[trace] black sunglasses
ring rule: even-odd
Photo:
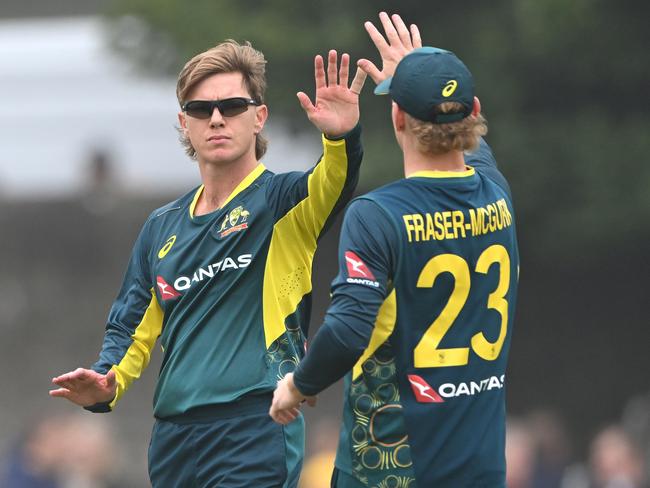
[[[246,111],[249,105],[253,105],[258,106],[260,103],[252,99],[241,97],[234,97],[220,100],[194,100],[185,102],[182,106],[182,110],[192,117],[199,119],[207,119],[211,117],[215,108],[217,108],[223,117],[232,117],[240,114]]]

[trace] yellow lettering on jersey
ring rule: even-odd
[[[410,215],[406,214],[408,215],[403,215],[403,219],[405,226],[409,242],[412,242],[412,232],[414,231],[414,227],[412,222],[413,218],[413,215]]]
[[[476,237],[502,230],[512,225],[512,217],[505,199],[501,199],[483,206],[464,210],[447,210],[421,214],[419,213],[402,215],[409,244],[410,243],[437,240],[464,239],[468,237]]]

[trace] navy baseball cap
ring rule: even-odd
[[[373,92],[378,95],[389,94],[393,100],[406,112],[417,119],[438,124],[460,121],[472,113],[474,101],[474,88],[472,75],[463,62],[453,52],[433,47],[423,47],[414,50],[404,57],[397,66],[394,75],[381,82]],[[463,105],[464,111],[455,113],[439,113],[438,106],[445,102],[457,102]]]

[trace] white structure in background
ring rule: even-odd
[[[156,79],[137,74],[134,67],[111,52],[104,26],[99,18],[83,18],[0,21],[0,197],[14,199],[36,199],[63,196],[81,192],[87,177],[90,154],[98,150],[106,153],[115,170],[121,191],[135,193],[184,192],[199,182],[197,166],[185,156],[176,131],[178,106],[175,96],[175,79]],[[315,135],[297,140],[289,136],[272,116],[265,132],[271,141],[264,163],[274,171],[304,170],[313,164],[320,153],[320,139]]]

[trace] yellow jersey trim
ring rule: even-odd
[[[286,332],[285,319],[294,313],[305,295],[312,291],[311,277],[313,257],[316,249],[317,239],[343,190],[348,172],[348,164],[345,140],[332,141],[323,137],[324,155],[308,177],[307,196],[274,225],[265,268],[263,286],[263,320],[266,345],[267,349]]]
[[[258,178],[266,169],[262,163],[259,163],[237,186],[231,193],[226,200],[222,203],[220,208],[224,207],[236,196],[252,184],[254,180]],[[204,189],[204,185],[201,185],[197,190],[194,196],[189,209],[190,218],[194,218],[195,209],[199,199]]]
[[[450,178],[467,177],[471,176],[475,174],[475,169],[471,167],[465,167],[468,168],[464,171],[441,171],[437,170],[425,171],[418,171],[407,176],[407,178],[421,177],[432,178]]]
[[[108,406],[112,409],[125,392],[126,392],[135,379],[139,378],[141,373],[148,366],[154,345],[162,330],[163,316],[163,312],[158,302],[153,287],[151,293],[152,297],[140,323],[136,328],[131,337],[133,340],[119,364],[112,367],[116,375],[117,390],[116,396]]]
[[[397,310],[396,293],[394,289],[384,301],[379,309],[374,328],[370,339],[369,344],[353,368],[352,373],[352,381],[356,380],[363,372],[362,366],[364,362],[372,356],[382,344],[384,344],[395,328],[397,316]]]

